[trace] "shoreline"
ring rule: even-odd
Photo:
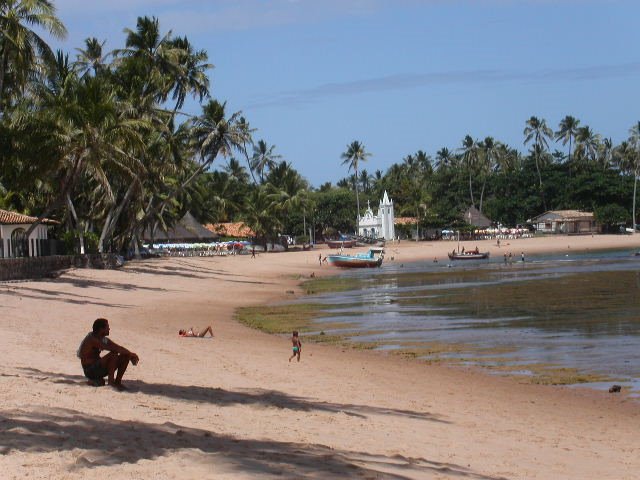
[[[639,377],[627,377],[561,362],[531,358],[526,361],[519,357],[517,348],[510,349],[502,345],[485,346],[452,339],[429,340],[427,337],[410,341],[394,340],[369,340],[370,335],[382,333],[374,328],[369,332],[363,324],[361,329],[353,330],[353,324],[347,320],[327,324],[323,322],[324,314],[333,316],[331,309],[329,305],[310,309],[308,320],[290,327],[302,328],[307,331],[311,342],[354,348],[384,355],[400,356],[429,364],[440,364],[452,367],[470,366],[478,369],[485,375],[507,377],[519,382],[608,391],[613,384],[619,384],[631,398],[640,399]],[[431,275],[447,274],[445,267],[482,267],[491,265],[495,268],[502,268],[502,253],[514,252],[508,240],[500,244],[483,241],[483,252],[493,247],[494,259],[469,263],[434,258],[432,262],[423,255],[413,255],[416,259],[386,263],[397,266],[411,268],[412,263],[423,265]],[[542,257],[563,259],[601,252],[629,253],[629,242],[621,241],[614,247],[609,245],[584,247],[580,243],[572,251],[570,243],[566,250],[533,244],[532,253],[526,257],[527,264],[538,261]],[[339,294],[343,289],[342,284],[347,283],[347,289],[360,287],[348,287],[350,281],[357,285],[371,274],[385,274],[384,270],[362,270],[363,275],[340,276],[342,272],[349,273],[351,269],[335,269],[337,274],[328,278],[338,279],[334,290],[321,279],[316,284],[312,278],[302,283],[309,296]],[[311,297],[308,303],[302,302],[287,303],[271,312],[267,308],[263,316],[258,308],[252,307],[241,321],[247,325],[269,333],[275,333],[271,327],[280,310],[289,316],[288,307],[295,313],[300,307],[315,305],[315,300]],[[520,248],[508,265],[522,265]],[[450,244],[456,241],[426,242],[431,249],[436,242],[438,253],[443,250],[441,243]],[[469,249],[480,242],[460,242]],[[398,252],[398,244],[392,243],[389,250]],[[578,236],[561,236],[560,240],[571,240]],[[318,337],[320,331],[327,332],[327,337]],[[501,357],[504,352],[511,352],[513,356]],[[251,315],[254,311],[258,319],[254,320]],[[301,308],[300,314],[305,315],[305,309]],[[638,255],[633,250],[631,257]],[[587,236],[596,239],[593,235]]]
[[[117,271],[73,270],[54,280],[0,284],[0,343],[7,360],[0,370],[0,451],[0,466],[11,478],[38,477],[74,479],[86,478],[87,471],[116,478],[149,478],[161,473],[166,478],[476,478],[491,479],[634,478],[640,466],[640,405],[626,396],[583,389],[522,384],[515,380],[483,374],[472,368],[429,365],[397,357],[310,343],[304,344],[302,361],[289,363],[290,341],[282,336],[265,334],[236,323],[233,316],[236,307],[267,304],[300,295],[300,279],[336,274],[340,270],[318,265],[318,253],[327,249],[309,251],[232,257],[179,257],[132,263]],[[128,369],[124,381],[132,390],[124,395],[107,388],[86,387],[75,356],[76,346],[97,316],[110,318],[112,339],[141,355],[140,365]],[[511,246],[531,255],[570,247],[575,251],[599,247],[639,249],[640,236],[594,236],[512,240]],[[451,250],[451,242],[402,242],[394,248],[395,261],[427,260]],[[203,328],[211,323],[215,338],[187,339],[177,337],[179,327]],[[495,249],[488,241],[467,243]]]

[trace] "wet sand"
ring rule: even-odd
[[[297,283],[303,278],[336,273],[333,268],[319,265],[317,251],[225,257],[179,258],[132,262],[119,271],[73,270],[54,280],[0,283],[0,347],[5,354],[0,371],[0,466],[3,478],[174,478],[178,479],[309,478],[633,479],[640,469],[640,404],[626,395],[558,387],[521,384],[517,379],[493,378],[474,370],[424,364],[395,356],[305,343],[301,362],[288,363],[290,340],[249,329],[232,320],[235,307],[257,305],[301,295]],[[80,341],[97,316],[110,318],[112,339],[140,354],[140,365],[128,369],[124,380],[130,392],[86,386],[75,352]],[[553,251],[616,248],[640,249],[639,236],[591,236],[509,240],[464,243],[466,249],[479,248],[501,256],[505,250],[528,255]],[[386,247],[394,262],[445,257],[457,242],[404,242]],[[178,338],[178,328],[213,326],[215,338]]]

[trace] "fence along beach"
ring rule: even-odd
[[[635,479],[640,465],[640,404],[626,395],[561,387],[520,384],[517,379],[488,377],[473,369],[424,364],[395,356],[305,343],[301,361],[288,363],[291,339],[248,329],[232,319],[235,307],[261,305],[302,294],[296,284],[304,277],[336,274],[336,269],[318,265],[316,251],[247,256],[170,258],[128,263],[122,270],[71,270],[56,279],[0,284],[0,345],[6,356],[0,371],[0,467],[5,478],[37,477],[78,479],[97,474],[117,478],[149,478],[161,472],[165,478],[426,478]],[[135,348],[141,362],[126,372],[127,393],[86,386],[74,351],[96,317],[109,318],[113,340]],[[468,243],[496,257],[509,250],[527,255],[569,249],[629,248],[630,254],[640,248],[637,236],[589,236],[522,239],[504,242],[499,247],[491,240]],[[450,242],[404,242],[386,247],[396,263],[446,257]],[[176,332],[186,326],[202,327],[211,323],[215,338],[203,342],[179,338]]]

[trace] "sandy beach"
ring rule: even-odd
[[[264,304],[302,295],[298,284],[303,277],[338,274],[335,268],[317,265],[320,250],[225,257],[167,258],[129,263],[121,270],[71,270],[56,279],[0,283],[0,347],[4,357],[0,370],[0,479],[81,479],[92,478],[133,479],[361,478],[366,479],[637,479],[640,475],[640,402],[625,395],[573,388],[523,384],[516,379],[489,376],[475,369],[430,365],[392,355],[305,343],[301,362],[287,362],[291,346],[288,337],[265,334],[240,325],[232,318],[236,307]],[[126,392],[87,386],[75,351],[96,317],[109,318],[112,339],[139,354],[141,363],[125,372]],[[608,248],[640,249],[640,236],[591,236],[504,240],[499,248],[494,241],[465,242],[466,249],[490,250],[493,257],[512,251],[515,257],[553,251],[576,252]],[[444,260],[456,242],[403,242],[387,246],[395,262],[437,258]],[[179,328],[202,328],[212,325],[215,338],[179,338]]]

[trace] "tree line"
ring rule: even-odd
[[[301,241],[355,231],[357,212],[363,213],[365,200],[375,206],[386,189],[395,203],[397,216],[414,216],[420,228],[461,225],[461,212],[471,205],[505,225],[520,223],[548,209],[570,208],[594,210],[599,220],[610,226],[636,219],[635,196],[640,159],[640,124],[632,126],[628,141],[615,145],[568,115],[554,133],[542,118],[527,119],[523,134],[526,154],[490,137],[480,141],[467,134],[457,149],[441,148],[433,158],[422,151],[409,154],[387,169],[370,175],[363,166],[371,154],[357,139],[336,154],[336,167],[342,161],[349,174],[334,186],[329,182],[314,188],[252,128],[242,112],[229,112],[225,101],[212,97],[209,74],[213,67],[205,51],[197,49],[187,38],[162,29],[156,17],[139,17],[134,28],[125,29],[124,46],[109,51],[97,38],[89,38],[74,53],[54,52],[37,32],[42,31],[61,39],[67,34],[52,2],[45,0],[0,0],[0,208],[60,221],[56,234],[77,243],[81,250],[112,251],[139,247],[143,239],[170,228],[188,211],[203,223],[241,221],[252,229],[260,242],[277,239],[281,233],[299,236]],[[192,115],[183,110],[190,96],[199,105],[200,113]],[[552,141],[564,149],[551,152]]]

